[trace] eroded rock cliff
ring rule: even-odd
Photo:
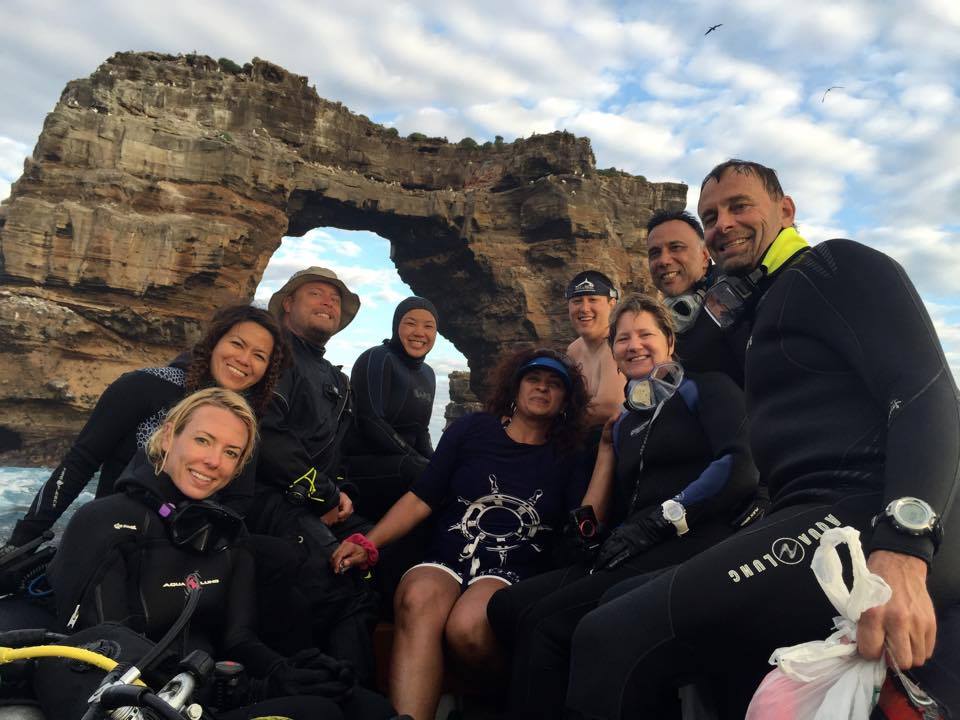
[[[304,78],[258,58],[239,71],[204,56],[117,53],[86,79],[70,82],[47,119],[35,149],[0,213],[0,450],[20,448],[20,458],[35,459],[60,453],[57,443],[73,435],[105,384],[127,369],[164,362],[192,341],[212,307],[252,297],[266,264],[284,235],[300,235],[317,226],[370,230],[388,239],[401,279],[442,308],[444,333],[468,358],[477,380],[502,348],[521,343],[565,344],[570,337],[561,290],[573,272],[589,267],[603,268],[626,289],[645,286],[643,227],[653,208],[684,206],[686,187],[622,174],[597,174],[589,140],[561,132],[478,148],[431,139],[411,140],[319,96]]]

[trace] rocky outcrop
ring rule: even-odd
[[[444,429],[456,420],[467,414],[482,410],[482,404],[470,386],[470,372],[454,371],[448,374],[449,388],[449,401],[445,408],[444,417],[445,421]]]
[[[562,345],[570,339],[562,290],[571,274],[586,267],[601,267],[626,289],[644,286],[643,227],[653,208],[684,206],[686,186],[596,171],[589,140],[561,132],[484,146],[413,137],[408,139],[318,95],[305,79],[259,59],[241,68],[203,56],[118,53],[86,79],[70,82],[47,119],[35,149],[0,213],[0,448],[35,448],[73,433],[107,381],[128,369],[166,360],[191,342],[212,307],[251,297],[267,263],[284,235],[300,235],[317,226],[370,230],[388,239],[401,278],[419,294],[438,300],[445,335],[466,355],[473,370],[482,370],[506,347],[529,342]]]

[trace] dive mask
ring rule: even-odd
[[[744,277],[724,275],[712,286],[707,290],[704,300],[704,308],[708,314],[721,329],[726,329],[734,325],[746,312],[757,289],[759,281],[766,275],[766,267],[760,266]]]
[[[701,289],[694,292],[682,294],[674,297],[664,297],[664,303],[671,313],[675,328],[677,333],[683,333],[695,323],[704,302],[705,290]]]
[[[165,521],[170,540],[176,547],[189,547],[199,552],[204,552],[229,546],[235,542],[244,532],[244,525],[242,517],[232,509],[207,500],[200,501],[185,501],[178,504],[166,503],[159,506],[157,512]]]
[[[684,373],[682,366],[676,362],[667,362],[656,365],[646,378],[629,381],[627,385],[625,403],[630,410],[639,411],[647,411],[652,410],[673,396],[683,379]]]

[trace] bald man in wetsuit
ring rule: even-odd
[[[742,717],[753,690],[770,667],[767,660],[774,649],[829,636],[835,612],[809,569],[817,539],[831,527],[851,526],[860,531],[869,569],[884,579],[893,591],[890,601],[863,614],[857,626],[858,649],[863,658],[878,659],[885,649],[901,668],[918,668],[921,685],[957,704],[957,611],[960,606],[960,533],[950,526],[960,498],[960,406],[957,388],[925,306],[901,267],[886,255],[851,240],[829,240],[811,248],[794,227],[795,203],[782,189],[775,172],[759,163],[731,160],[714,168],[703,181],[699,203],[708,249],[724,276],[709,292],[703,304],[721,326],[747,325],[745,384],[753,457],[771,492],[772,510],[763,520],[679,566],[614,588],[600,607],[581,620],[574,638],[568,708],[569,718],[679,717],[663,703],[690,675],[709,674],[725,690],[723,717]]]

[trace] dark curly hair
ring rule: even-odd
[[[564,410],[555,420],[550,432],[550,439],[556,441],[564,451],[572,449],[582,441],[585,429],[586,410],[589,400],[584,380],[579,367],[566,355],[547,348],[531,348],[519,350],[501,360],[489,375],[489,385],[491,393],[485,405],[486,411],[499,417],[512,416],[521,381],[520,368],[535,357],[544,357],[554,359],[564,364],[568,370],[572,385],[566,396]]]
[[[258,417],[262,416],[269,402],[281,374],[291,362],[291,351],[277,320],[265,310],[247,304],[237,304],[220,309],[213,316],[203,337],[194,345],[186,375],[186,390],[188,394],[202,388],[216,384],[210,370],[210,361],[214,347],[228,331],[238,323],[249,322],[257,323],[271,334],[274,345],[267,368],[262,379],[244,393]]]

